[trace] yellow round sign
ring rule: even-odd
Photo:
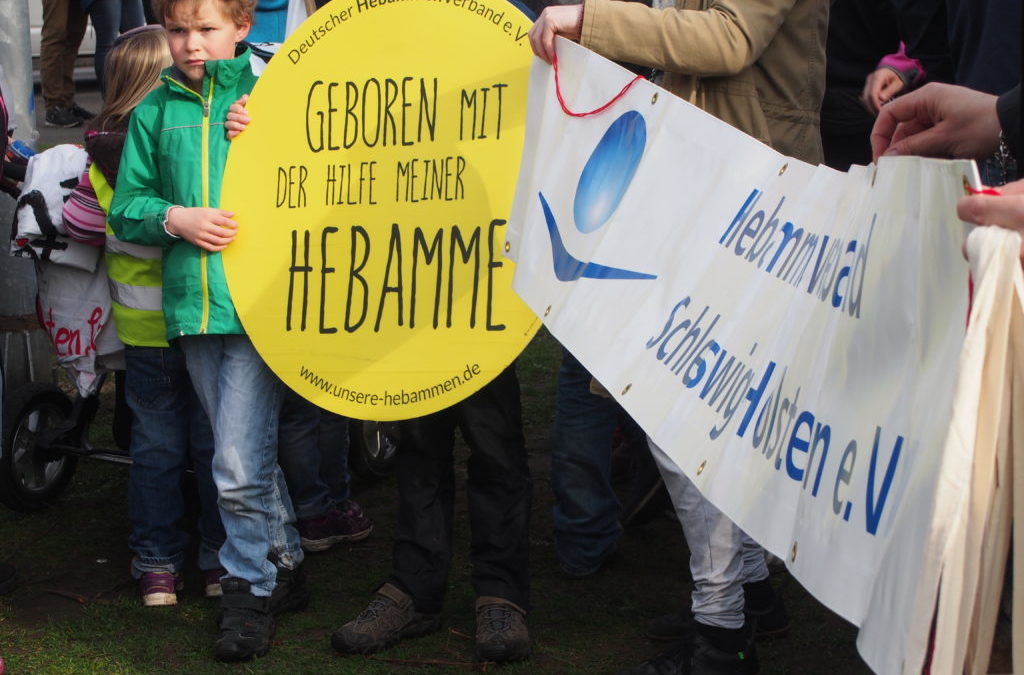
[[[540,326],[538,320],[512,290],[513,263],[502,255],[523,140],[530,55],[527,16],[504,0],[334,0],[309,18],[280,48],[259,79],[248,106],[252,123],[232,144],[220,202],[236,214],[240,233],[223,254],[233,301],[247,331],[264,360],[289,387],[321,407],[355,418],[385,420],[415,417],[443,409],[477,391],[512,362]]]

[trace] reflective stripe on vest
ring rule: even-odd
[[[112,304],[112,313],[117,324],[118,336],[126,345],[162,347],[168,346],[162,308],[162,250],[158,247],[143,246],[120,241],[114,235],[108,223],[105,249]],[[108,214],[114,191],[94,162],[88,173],[101,208]]]

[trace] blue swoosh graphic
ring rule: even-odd
[[[552,212],[542,193],[538,193],[546,221],[552,249],[555,277],[561,281],[573,281],[582,277],[597,279],[656,279],[655,275],[611,267],[591,262],[584,262],[577,259],[566,250]]]

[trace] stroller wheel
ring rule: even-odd
[[[41,383],[29,383],[11,393],[3,403],[3,444],[0,450],[0,502],[13,509],[24,512],[32,512],[43,508],[66,488],[76,468],[77,457],[69,455],[46,455],[38,444],[41,435],[67,419],[72,410],[72,403],[60,389],[52,385]]]

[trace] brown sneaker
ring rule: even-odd
[[[499,597],[483,596],[476,600],[476,646],[477,656],[481,661],[500,662],[523,660],[530,656],[529,636],[525,618],[526,611],[508,600]]]
[[[344,625],[332,634],[331,643],[335,650],[344,654],[368,654],[383,650],[404,639],[422,636],[435,631],[440,627],[440,614],[423,614],[416,611],[411,597],[392,584],[386,583],[377,592],[366,609],[353,620]]]

